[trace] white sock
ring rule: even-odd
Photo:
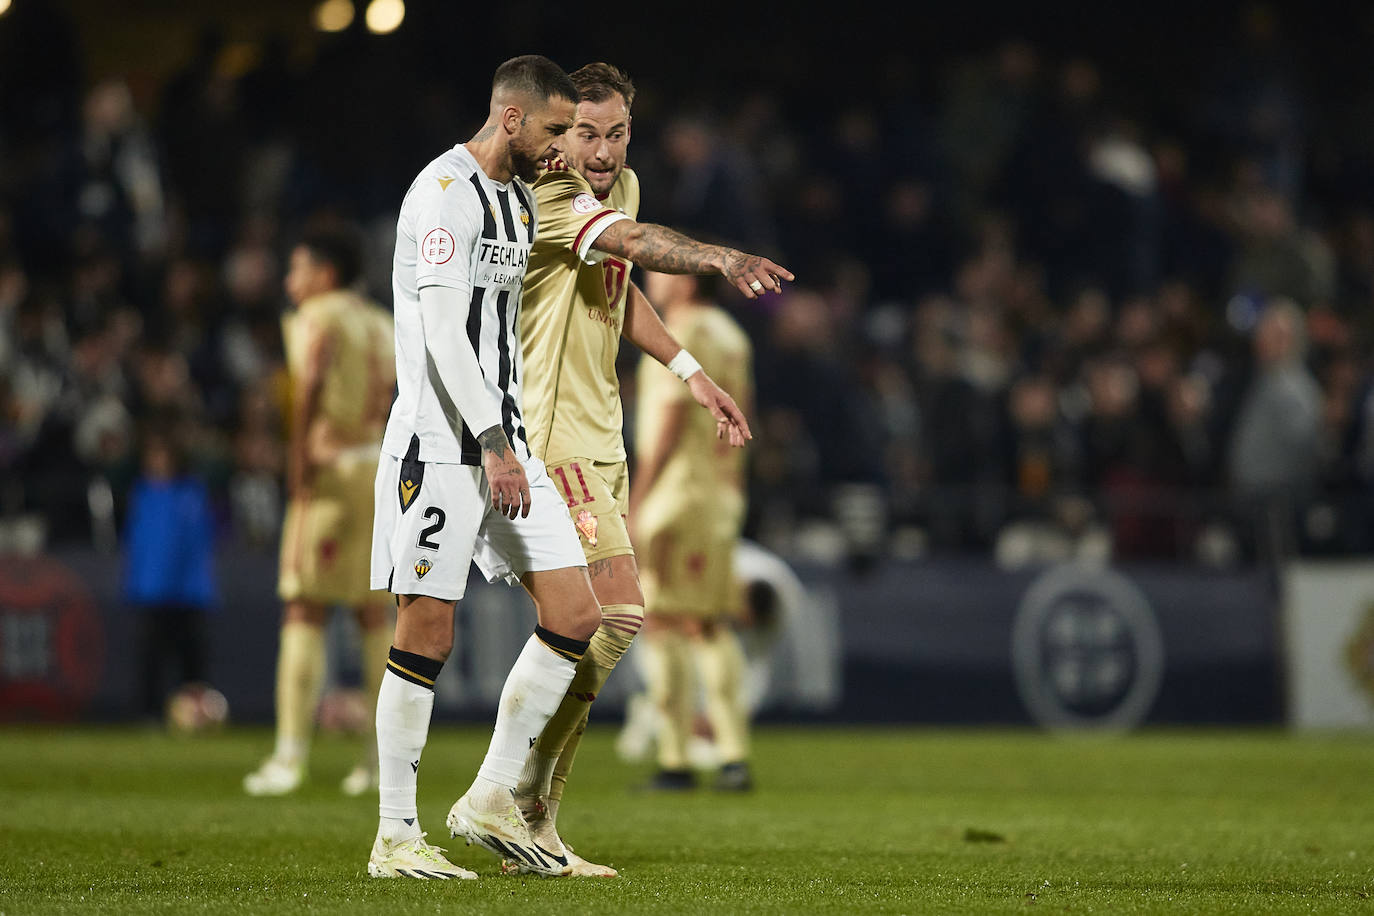
[[[521,774],[531,750],[548,721],[558,709],[576,670],[576,663],[545,645],[537,636],[531,636],[513,666],[504,685],[491,742],[473,787],[474,801],[480,796],[493,797],[498,786],[512,792],[519,783]]]
[[[410,820],[418,833],[416,796],[418,765],[427,737],[435,695],[432,690],[409,681],[388,670],[383,677],[377,700],[376,724],[377,734],[380,814],[383,819]]]
[[[381,817],[377,836],[391,843],[408,840],[421,834],[417,818],[399,818]]]
[[[296,763],[304,760],[308,752],[309,742],[303,739],[286,737],[279,735],[276,740],[273,755],[275,759],[285,763]]]

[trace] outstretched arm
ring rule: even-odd
[[[766,258],[727,247],[701,242],[661,225],[637,222],[631,219],[621,219],[605,227],[590,247],[626,259],[642,268],[670,274],[721,274],[748,298],[755,298],[767,291],[780,292],[782,280],[792,281],[795,277],[790,271]]]
[[[671,369],[678,370],[673,364],[676,357],[686,352],[663,323],[643,292],[632,282],[628,291],[623,335],[645,353]],[[745,417],[732,397],[722,389],[698,366],[684,379],[696,402],[709,410],[718,422],[717,437],[728,437],[731,446],[741,447],[752,435]]]

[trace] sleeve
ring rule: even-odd
[[[433,369],[472,434],[477,435],[502,423],[501,405],[489,392],[475,352],[465,330],[471,298],[450,287],[433,285],[420,290],[421,319],[426,349]]]
[[[415,254],[417,290],[429,286],[442,286],[457,289],[468,295],[472,287],[471,265],[472,254],[481,234],[482,220],[480,201],[467,181],[457,180],[445,186],[422,179],[422,185],[416,205],[414,227],[417,248]]]
[[[587,186],[575,173],[551,171],[545,174],[535,186],[534,190],[539,217],[539,233],[541,240],[571,249],[579,259],[589,264],[599,263],[604,257],[603,253],[592,250],[591,245],[608,226],[621,220],[630,219],[628,215],[605,205],[592,194]]]

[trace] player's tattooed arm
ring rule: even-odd
[[[621,220],[607,227],[593,244],[595,248],[626,258],[642,268],[666,273],[679,274],[726,272],[729,254],[742,254],[726,247],[699,242],[672,229],[660,225]]]
[[[490,454],[499,460],[505,459],[507,452],[511,451],[509,441],[501,427],[495,425],[477,436],[477,440],[485,455]]]
[[[608,225],[591,245],[598,250],[624,258],[645,269],[674,274],[719,274],[727,279],[749,298],[755,298],[767,290],[781,291],[781,282],[794,280],[794,274],[766,258],[727,247],[698,241],[667,227],[625,219]]]
[[[531,495],[524,467],[519,461],[502,427],[493,426],[478,435],[477,440],[482,451],[483,468],[488,481],[493,508],[512,519],[518,515],[528,517],[531,501]]]

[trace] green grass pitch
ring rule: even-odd
[[[629,790],[647,771],[616,760],[609,725],[588,732],[561,820],[564,836],[586,855],[622,869],[618,880],[512,878],[499,875],[494,857],[447,838],[443,817],[475,771],[490,733],[484,728],[437,726],[426,750],[420,785],[421,823],[455,860],[480,872],[476,883],[367,879],[364,866],[375,827],[376,798],[344,799],[336,788],[355,747],[338,736],[317,741],[310,786],[290,799],[247,799],[238,783],[271,744],[265,729],[238,729],[190,739],[131,729],[0,728],[0,913],[516,913],[523,914],[755,913],[782,914],[1085,912],[1108,913],[1374,913],[1374,740],[1357,736],[1295,737],[1282,732],[1152,731],[1121,737],[1052,736],[1032,731],[760,728],[756,736],[757,791],[747,796],[637,794]]]

